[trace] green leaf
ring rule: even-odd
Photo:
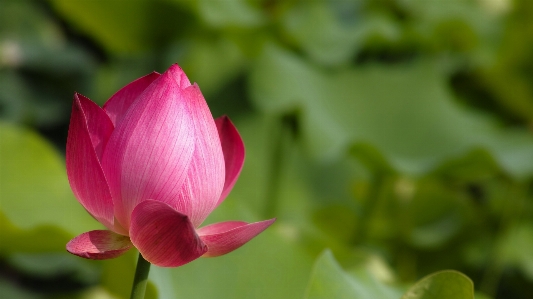
[[[475,148],[484,148],[491,154],[502,169],[516,176],[522,176],[533,173],[533,138],[525,131],[500,129],[493,120],[459,106],[447,86],[447,78],[436,64],[426,61],[391,66],[373,65],[335,72],[327,72],[309,65],[302,60],[275,46],[268,46],[257,63],[250,81],[252,98],[258,107],[266,112],[277,114],[299,111],[303,140],[309,152],[319,159],[336,159],[354,144],[367,143],[378,149],[394,168],[403,172],[417,175],[429,171],[444,161],[466,153]]]
[[[1,167],[0,176],[0,210],[15,227],[27,230],[45,226],[56,226],[71,234],[78,234],[91,229],[96,229],[101,226],[86,212],[73,196],[68,183],[63,157],[46,141],[34,132],[4,123],[0,123],[0,163]]]
[[[216,38],[196,38],[187,43],[186,52],[179,60],[184,62],[179,64],[186,72],[189,77],[201,87],[203,93],[209,101],[209,95],[221,88],[235,77],[243,67],[244,63],[244,59],[243,54],[235,43],[228,39],[223,37]],[[177,51],[172,51],[168,58],[169,64],[177,60],[175,56]]]
[[[496,244],[498,249],[497,252],[498,254],[496,258],[503,264],[516,267],[522,271],[526,277],[533,280],[533,257],[531,253],[533,249],[533,223],[527,222],[512,226],[509,229]]]
[[[311,59],[326,65],[337,65],[349,62],[370,36],[378,35],[391,39],[398,39],[400,32],[387,18],[360,13],[362,4],[355,1],[313,1],[311,2],[301,2],[290,9],[283,17],[282,21],[287,33],[294,42],[301,46]]]
[[[101,1],[83,0],[74,1],[66,0],[52,0],[53,7],[77,28],[92,36],[110,51],[120,53],[130,53],[140,52],[165,45],[167,43],[180,33],[186,32],[192,22],[189,17],[179,10],[177,6],[165,1],[150,1],[142,0],[125,2],[118,0]]]
[[[371,272],[360,266],[354,272],[353,276],[346,273],[337,262],[330,251],[328,250],[321,254],[315,263],[306,294],[305,299],[328,299],[332,298],[341,299],[392,299],[397,298],[400,294],[397,290],[377,280]]]
[[[0,281],[0,293],[3,297],[7,298],[28,299],[41,299],[45,298],[45,296],[31,292],[15,284],[10,283],[3,279],[1,280]]]
[[[445,270],[427,276],[419,281],[404,294],[400,299],[451,299],[449,298],[458,299],[473,299],[474,295],[473,282],[465,275],[459,272],[451,270]]]
[[[266,18],[259,9],[249,4],[249,1],[239,0],[211,1],[213,0],[199,0],[198,2],[199,14],[207,24],[216,27],[256,27],[265,23]]]
[[[43,224],[33,229],[22,230],[16,227],[0,212],[0,241],[0,254],[6,254],[16,252],[28,252],[26,253],[37,252],[64,251],[66,243],[69,241],[72,235],[67,233],[63,230],[55,226]]]

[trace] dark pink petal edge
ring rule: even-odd
[[[208,246],[208,250],[202,257],[214,257],[226,254],[242,246],[259,234],[275,222],[276,218],[254,223],[250,223],[235,221],[217,223],[198,229],[197,232],[201,239]]]
[[[207,247],[200,239],[196,233],[194,227],[187,216],[178,212],[165,203],[152,200],[146,200],[137,205],[133,211],[131,219],[130,236],[132,242],[146,260],[153,264],[162,267],[177,267],[190,262],[200,257],[207,251]]]
[[[113,130],[113,125],[103,110],[97,105],[85,97],[79,94],[75,94],[72,108],[72,112],[69,127],[66,151],[66,166],[69,182],[75,196],[88,212],[96,219],[110,229],[114,230],[113,203],[107,182],[100,161],[101,155]]]
[[[99,260],[115,258],[123,254],[133,246],[128,237],[126,236],[120,235],[108,230],[94,230],[82,234],[69,241],[66,246],[67,251],[75,255],[88,259]]]
[[[241,137],[236,128],[227,116],[223,116],[216,119],[215,122],[218,130],[225,162],[225,182],[223,190],[217,203],[217,206],[225,199],[232,189],[235,184],[244,164],[245,154],[245,148]]]

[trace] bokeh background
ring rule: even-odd
[[[193,82],[198,83],[215,117],[228,114],[240,131],[248,151],[244,169],[233,192],[206,222],[234,219],[256,221],[277,216],[276,224],[239,250],[219,258],[198,260],[176,269],[152,268],[148,298],[320,298],[320,289],[342,290],[338,281],[349,280],[357,297],[341,295],[336,298],[399,298],[406,289],[423,276],[442,269],[456,269],[473,279],[478,298],[533,298],[533,0],[164,0],[155,1],[89,0],[0,0],[0,298],[75,298],[86,299],[127,298],[131,287],[136,252],[107,261],[90,261],[69,255],[64,249],[67,241],[77,234],[100,227],[73,198],[66,176],[64,154],[73,93],[78,91],[101,105],[124,84],[154,70],[162,72],[178,61]]]

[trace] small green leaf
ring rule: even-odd
[[[426,276],[409,289],[401,298],[402,299],[473,299],[474,295],[473,282],[465,275],[459,272],[452,270],[445,270]]]
[[[284,114],[297,111],[304,144],[310,153],[319,159],[328,160],[336,159],[354,145],[364,143],[376,148],[395,169],[401,172],[418,175],[428,172],[445,161],[479,148],[487,149],[501,169],[515,176],[523,176],[533,173],[533,139],[526,131],[499,128],[495,120],[466,109],[458,105],[448,86],[446,75],[434,61],[427,60],[389,66],[376,64],[334,72],[327,72],[276,46],[268,46],[256,64],[250,80],[252,98],[258,107],[265,112],[275,114]]]

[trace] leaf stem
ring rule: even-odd
[[[151,264],[143,258],[143,257],[139,252],[138,260],[135,273],[130,299],[144,299],[146,287],[148,279],[149,272]]]
[[[275,217],[278,210],[279,195],[281,186],[282,169],[284,162],[284,143],[286,138],[284,130],[285,128],[282,118],[276,118],[273,124],[270,132],[271,148],[271,153],[268,178],[267,185],[266,204],[264,214],[265,218],[271,218]]]

